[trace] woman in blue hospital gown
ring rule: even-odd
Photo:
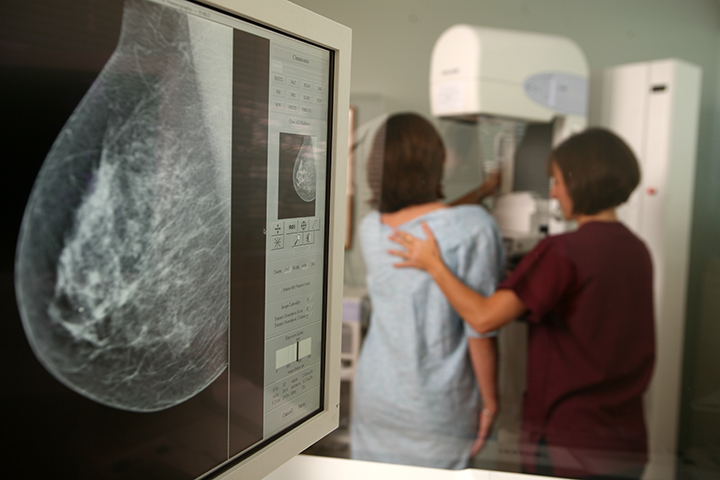
[[[467,467],[472,454],[481,448],[497,410],[496,380],[496,347],[494,335],[480,336],[463,323],[428,274],[416,269],[394,269],[395,258],[387,252],[395,246],[388,238],[397,227],[415,236],[423,236],[421,225],[425,221],[436,234],[444,260],[466,284],[484,294],[492,294],[501,275],[503,264],[502,244],[495,222],[482,207],[475,205],[449,207],[439,202],[445,152],[439,135],[427,121],[415,114],[400,114],[389,118],[376,137],[368,165],[368,175],[373,195],[371,202],[378,209],[364,218],[360,228],[362,249],[367,268],[367,282],[372,304],[370,326],[362,348],[355,379],[351,432],[351,452],[354,459],[441,468],[459,469]]]

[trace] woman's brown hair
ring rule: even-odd
[[[563,176],[569,194],[573,202],[573,214],[592,215],[607,209],[616,207],[627,201],[629,197],[640,181],[640,170],[638,162],[630,147],[617,135],[608,130],[600,128],[591,128],[569,138],[554,149],[550,156],[548,166],[551,171],[552,162],[557,164]]]
[[[413,113],[403,113],[390,116],[376,134],[368,163],[368,181],[373,195],[369,203],[383,213],[392,213],[408,206],[424,204],[444,198],[441,186],[445,156],[445,150],[441,137],[433,126],[421,116]]]

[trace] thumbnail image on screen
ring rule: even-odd
[[[279,208],[278,217],[283,219],[315,215],[316,184],[316,164],[312,136],[287,133],[280,133],[279,186]]]

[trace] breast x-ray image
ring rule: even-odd
[[[58,135],[36,179],[26,207],[16,249],[15,270],[16,297],[26,336],[37,358],[54,377],[75,392],[107,406],[135,412],[159,411],[177,405],[206,388],[227,367],[229,298],[230,160],[232,30],[147,0],[125,0],[120,41],[108,62]]]
[[[312,136],[289,133],[281,133],[279,143],[280,147],[279,158],[279,167],[280,173],[278,183],[278,218],[280,219],[315,216],[315,205],[317,184],[316,159]]]
[[[315,157],[312,142],[312,137],[308,136],[304,136],[303,143],[296,158],[293,168],[293,185],[296,192],[301,199],[306,202],[312,202],[316,197],[316,172]]]

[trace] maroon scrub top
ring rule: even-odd
[[[619,222],[589,222],[573,232],[547,237],[527,254],[513,272],[498,288],[513,290],[527,308],[526,317],[529,323],[527,382],[523,408],[523,436],[526,454],[543,439],[549,447],[555,475],[576,476],[621,468],[624,462],[630,466],[634,461],[644,463],[648,456],[642,397],[651,378],[655,355],[652,271],[651,257],[644,243]],[[594,458],[586,460],[585,453],[611,459],[605,467]],[[564,459],[554,453],[560,451],[570,456]]]

